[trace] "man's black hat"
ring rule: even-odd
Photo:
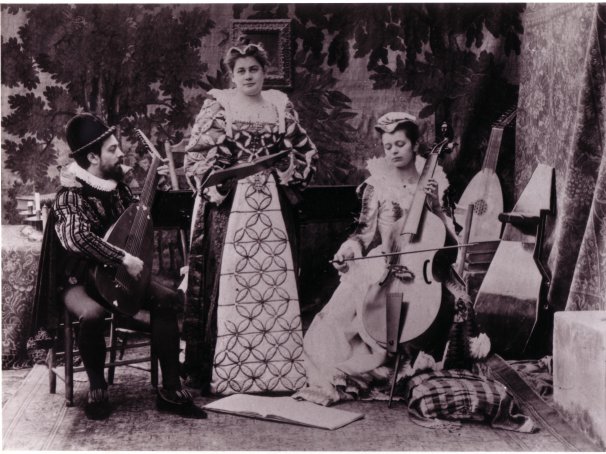
[[[71,150],[70,158],[81,152],[86,151],[94,144],[101,142],[114,133],[115,127],[108,127],[101,119],[90,113],[83,113],[75,116],[66,124],[66,134],[67,142]]]

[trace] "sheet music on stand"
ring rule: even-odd
[[[232,178],[241,179],[257,173],[263,170],[271,168],[276,162],[285,157],[290,153],[290,150],[285,150],[278,153],[263,157],[249,163],[245,163],[237,164],[228,168],[211,172],[201,185],[202,189],[216,185]]]

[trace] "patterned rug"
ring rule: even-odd
[[[149,372],[123,366],[116,371],[116,383],[109,389],[115,409],[109,420],[101,422],[87,421],[82,408],[87,388],[83,375],[76,374],[75,407],[65,408],[62,382],[58,382],[57,394],[48,394],[48,376],[45,366],[36,365],[20,384],[19,389],[9,397],[3,407],[3,450],[277,450],[292,450],[445,451],[584,451],[598,449],[586,441],[583,436],[572,431],[555,412],[544,418],[545,409],[535,403],[535,397],[528,395],[526,404],[542,428],[537,434],[525,434],[493,429],[483,424],[465,423],[458,429],[430,429],[421,427],[411,422],[404,404],[398,402],[390,409],[382,402],[349,402],[338,405],[341,409],[364,413],[365,418],[336,431],[328,431],[216,413],[211,413],[208,420],[192,420],[157,412],[149,381]],[[513,379],[508,370],[496,368],[503,375],[512,389],[521,385],[508,382]],[[196,397],[196,403],[203,405],[214,399]]]

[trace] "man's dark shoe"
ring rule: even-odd
[[[107,390],[100,389],[89,390],[88,399],[84,409],[88,419],[93,420],[105,420],[111,415],[111,407]]]
[[[201,408],[195,405],[193,401],[193,398],[189,392],[185,390],[174,390],[158,389],[158,392],[156,400],[157,410],[168,412],[180,415],[184,417],[195,419],[207,419],[207,413]]]

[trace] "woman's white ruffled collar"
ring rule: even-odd
[[[108,180],[97,177],[81,167],[76,162],[72,162],[70,165],[63,169],[61,173],[61,184],[65,187],[73,187],[81,185],[77,180],[79,180],[96,189],[105,192],[112,192],[117,186],[117,182],[114,180]]]
[[[396,173],[391,165],[387,161],[384,157],[372,157],[367,160],[366,164],[371,176],[383,178],[387,178],[398,179],[397,173]],[[416,157],[415,166],[420,175],[425,165],[426,160],[419,156]]]

